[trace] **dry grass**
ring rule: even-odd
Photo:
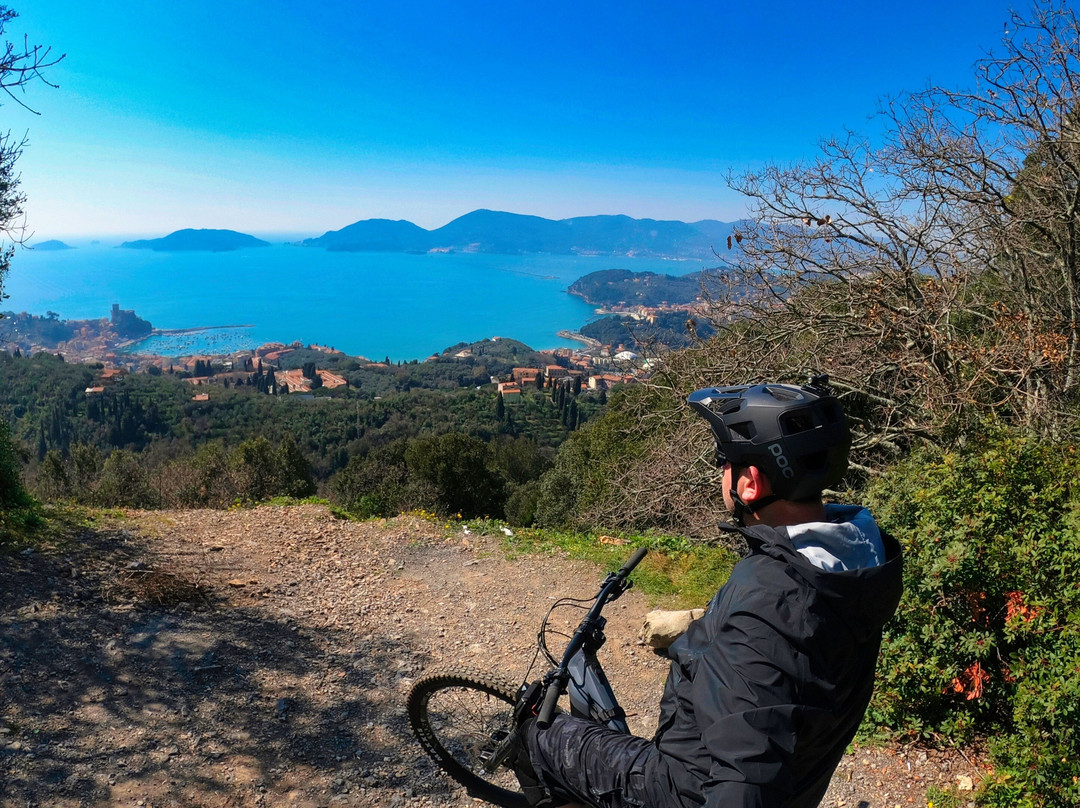
[[[211,589],[188,576],[171,571],[151,568],[123,569],[116,579],[107,588],[105,594],[108,600],[128,600],[163,608],[170,608],[182,605],[206,604],[210,602]]]

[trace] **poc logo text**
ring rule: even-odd
[[[777,465],[780,469],[784,477],[789,479],[795,477],[794,472],[790,465],[788,460],[784,454],[781,445],[777,443],[769,445],[768,449],[773,455],[776,460]]]

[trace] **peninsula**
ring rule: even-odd
[[[632,306],[663,307],[683,306],[699,300],[705,287],[716,282],[706,274],[700,271],[681,276],[616,269],[610,269],[589,273],[571,284],[567,291],[593,305],[607,309]]]

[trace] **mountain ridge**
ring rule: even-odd
[[[443,252],[468,252],[510,254],[537,253],[715,259],[716,251],[735,225],[710,219],[691,223],[674,220],[635,219],[625,215],[597,215],[555,220],[524,214],[478,209],[457,218],[439,228],[428,230],[405,220],[367,219],[301,242],[304,246],[325,248],[332,251]]]

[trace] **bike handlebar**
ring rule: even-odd
[[[619,577],[624,578],[636,567],[648,552],[648,548],[642,547],[637,550],[618,572]]]
[[[552,723],[558,700],[561,694],[560,682],[555,681],[547,688],[543,703],[536,720],[538,728],[545,729]]]

